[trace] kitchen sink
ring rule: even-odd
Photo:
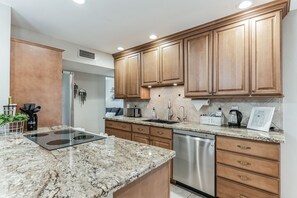
[[[175,121],[166,120],[156,119],[147,119],[149,120],[144,120],[142,121],[149,122],[159,123],[166,124],[175,124],[179,122]]]

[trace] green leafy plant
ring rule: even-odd
[[[17,122],[24,121],[28,120],[28,116],[25,114],[19,113],[14,116],[10,115],[6,115],[2,114],[0,116],[0,126],[2,126],[10,122]]]

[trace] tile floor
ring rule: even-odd
[[[178,186],[171,184],[170,189],[171,187],[170,192],[170,198],[204,198],[201,196],[199,196],[190,191],[187,190],[179,186]]]

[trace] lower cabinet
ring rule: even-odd
[[[280,196],[280,145],[278,144],[233,138],[217,136],[217,152],[216,150],[217,157],[216,161],[217,189],[217,198],[223,198],[276,198]]]
[[[150,140],[149,135],[141,134],[137,133],[133,133],[132,136],[132,141],[133,141],[146,144],[150,144]]]
[[[106,132],[109,136],[113,136],[124,139],[128,140],[132,140],[132,133],[130,132],[120,130],[116,129],[106,128],[105,132],[106,130]]]

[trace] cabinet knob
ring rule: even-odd
[[[241,194],[240,193],[239,198],[249,198],[247,196]]]
[[[143,131],[143,129],[141,128],[137,128],[138,131]]]
[[[122,128],[126,128],[126,126],[124,125],[122,125]]]
[[[157,131],[158,134],[163,135],[164,133],[165,132]]]
[[[251,147],[242,145],[237,145],[237,147],[244,150],[248,150],[252,148]]]

